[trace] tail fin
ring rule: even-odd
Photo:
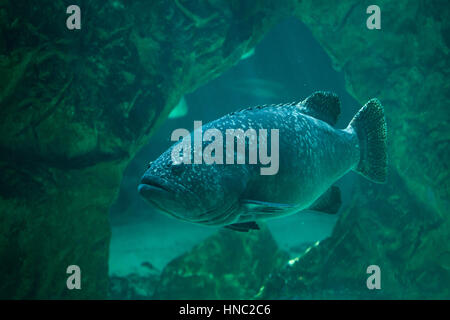
[[[387,148],[386,144],[387,134],[387,130],[383,107],[378,99],[371,99],[360,109],[349,124],[355,131],[359,140],[360,154],[360,160],[355,171],[372,181],[379,183],[385,183],[387,174]]]

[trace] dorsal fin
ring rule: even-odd
[[[239,109],[230,113],[229,114],[229,115],[233,115],[237,113],[249,111],[258,110],[271,107],[293,107],[298,105],[300,103],[298,102],[292,102],[288,103],[270,104],[258,105]]]
[[[335,125],[338,119],[340,112],[340,103],[339,99],[335,93],[322,91],[317,91],[302,101],[300,109],[302,113],[309,115],[317,119],[324,121],[333,126]]]

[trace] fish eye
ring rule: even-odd
[[[154,161],[150,161],[146,166],[146,170],[148,170],[151,166],[153,162]]]

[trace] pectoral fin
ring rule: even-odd
[[[240,201],[243,207],[247,214],[255,214],[270,215],[274,214],[276,215],[284,212],[295,207],[291,206],[293,205],[286,204],[267,202],[260,201],[254,200],[248,200],[247,199]]]
[[[341,193],[339,188],[335,186],[332,186],[309,207],[309,210],[313,210],[330,214],[336,214],[338,211],[342,203],[341,198]]]
[[[257,223],[253,221],[252,222],[238,223],[233,224],[225,226],[225,228],[241,232],[247,232],[250,230],[258,230],[260,229]]]

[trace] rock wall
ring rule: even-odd
[[[82,30],[69,31],[66,27],[66,7],[72,3],[48,1],[5,1],[0,4],[0,169],[0,298],[104,298],[108,288],[107,271],[109,238],[108,209],[115,196],[123,171],[129,160],[150,136],[183,94],[212,79],[238,61],[286,11],[287,7],[278,1],[260,1],[256,3],[216,0],[188,4],[181,0],[169,1],[118,1],[104,2],[81,0],[76,2],[81,7]],[[71,264],[79,265],[82,273],[82,290],[66,290],[66,267]]]

